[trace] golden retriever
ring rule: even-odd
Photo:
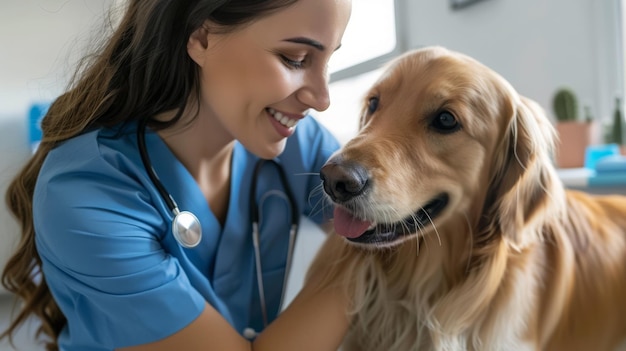
[[[553,127],[538,104],[518,94],[510,84],[488,67],[465,55],[436,46],[413,50],[393,60],[364,98],[359,133],[331,157],[321,171],[324,190],[335,208],[334,225],[336,234],[329,237],[314,260],[308,274],[324,274],[327,284],[342,284],[353,302],[350,312],[354,318],[341,350],[347,351],[512,350],[612,351],[626,337],[626,196],[594,196],[564,189],[552,163],[552,150],[556,138]]]

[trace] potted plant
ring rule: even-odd
[[[620,150],[621,155],[626,155],[626,147],[625,143],[626,139],[624,135],[624,118],[623,118],[621,101],[620,97],[616,97],[615,103],[615,108],[613,114],[613,119],[611,127],[607,142],[619,145]]]
[[[596,143],[596,127],[588,107],[586,109],[586,116],[585,120],[579,120],[577,97],[571,89],[567,88],[559,88],[554,96],[552,103],[553,111],[557,120],[555,126],[558,136],[557,146],[555,151],[556,155],[556,165],[560,168],[575,168],[584,166],[585,158],[585,153],[587,146]]]

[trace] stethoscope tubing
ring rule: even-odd
[[[299,223],[299,213],[297,203],[294,194],[290,187],[283,167],[275,160],[270,159],[266,160],[261,159],[256,163],[253,173],[253,181],[251,187],[249,203],[251,207],[250,211],[252,224],[253,239],[253,243],[255,254],[255,261],[258,290],[264,324],[265,328],[268,324],[268,315],[262,276],[262,268],[260,248],[259,225],[259,212],[258,203],[256,200],[256,181],[264,164],[268,163],[274,165],[279,174],[280,180],[289,201],[291,209],[291,225],[289,235],[288,249],[281,293],[278,310],[280,312],[285,298],[289,275],[291,269],[295,244]]]
[[[137,142],[141,159],[150,179],[171,212],[175,215],[180,212],[175,201],[166,189],[158,177],[156,172],[153,167],[148,154],[145,140],[145,136],[147,125],[147,120],[143,120],[139,122],[137,130]]]
[[[149,177],[159,193],[161,198],[165,201],[173,217],[171,221],[171,227],[172,233],[177,242],[184,247],[188,248],[192,248],[196,246],[200,243],[202,236],[202,229],[199,219],[192,213],[188,211],[180,211],[177,204],[174,199],[165,188],[153,167],[148,154],[146,146],[145,137],[147,122],[146,120],[139,122],[137,130],[137,140],[140,157]]]

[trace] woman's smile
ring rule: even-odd
[[[306,116],[303,114],[289,114],[285,112],[278,111],[272,108],[267,108],[266,110],[270,116],[270,120],[272,124],[276,130],[280,135],[284,137],[288,137],[292,135],[299,120],[300,120]]]

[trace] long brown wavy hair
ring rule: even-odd
[[[2,285],[21,299],[21,308],[7,329],[0,335],[0,339],[7,337],[13,344],[12,335],[32,314],[42,321],[36,336],[47,336],[46,350],[58,350],[58,336],[67,321],[50,292],[45,280],[41,275],[41,260],[36,249],[32,207],[33,193],[40,168],[49,151],[61,142],[81,134],[88,128],[112,126],[138,119],[157,131],[173,125],[180,119],[188,101],[199,101],[199,79],[197,66],[188,56],[186,48],[189,36],[207,20],[211,21],[221,33],[228,33],[297,1],[293,0],[128,0],[123,16],[108,38],[93,54],[86,56],[78,67],[66,91],[52,103],[41,123],[43,136],[38,149],[13,180],[8,188],[5,199],[10,210],[21,226],[21,241],[2,272]],[[169,121],[156,121],[153,116],[167,111],[177,111]]]

